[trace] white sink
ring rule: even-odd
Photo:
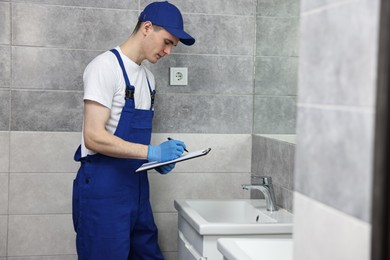
[[[231,260],[257,260],[261,259],[268,260],[293,260],[293,240],[290,238],[220,238],[217,242],[217,247],[224,257],[224,259]]]
[[[175,200],[174,205],[179,214],[201,235],[220,234],[238,235],[249,234],[292,234],[292,214],[283,209],[272,212],[267,211],[265,207],[265,200],[254,200]]]
[[[203,218],[207,221],[213,223],[239,223],[243,224],[268,223],[274,223],[278,221],[268,216],[255,207],[250,203],[246,201],[234,201],[230,200],[226,201],[204,201],[187,201],[187,204],[199,214]]]

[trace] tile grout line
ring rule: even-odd
[[[31,45],[15,44],[11,46],[17,48],[33,48],[44,49],[55,50],[70,51],[91,52],[102,52],[109,51],[106,49],[91,49],[75,48],[60,46],[53,46],[35,45]],[[253,55],[247,54],[230,54],[208,53],[191,53],[179,52],[175,52],[170,55],[172,56],[177,55],[198,56],[224,57],[250,57]],[[260,57],[298,57],[296,56],[257,56]],[[1,43],[0,46],[2,45]]]
[[[12,44],[12,37],[13,33],[12,26],[12,5],[11,1],[9,6],[10,14],[9,19],[10,19],[9,23],[10,27],[9,51],[10,67],[10,78],[9,93],[8,102],[9,100],[8,119],[8,130],[11,131],[11,114],[12,116],[11,110],[11,106],[12,98],[11,91],[13,83],[13,74],[12,49],[13,51]]]
[[[232,93],[228,94],[211,92],[211,93],[204,92],[202,93],[189,93],[181,92],[183,93],[177,92],[162,92],[157,95],[164,96],[170,95],[197,96],[225,96],[223,97],[232,96],[251,96],[255,94],[249,93]],[[61,93],[71,93],[75,94],[76,93],[81,94],[84,92],[80,90],[67,90],[49,89],[21,88],[16,88],[18,89],[14,89],[11,91],[18,92],[30,92]],[[297,96],[287,95],[258,95],[258,94],[254,96],[263,97],[272,97],[276,98],[283,97],[295,97]]]
[[[103,7],[89,6],[85,6],[79,5],[81,6],[73,5],[68,5],[52,4],[42,3],[22,2],[16,2],[12,4],[15,5],[30,5],[43,6],[56,7],[63,8],[84,9],[109,10],[122,11],[140,12],[142,10],[140,1],[138,1],[138,10],[136,9],[124,8],[115,8]],[[214,13],[198,12],[200,13],[182,11],[181,13],[185,15],[211,16],[215,16],[236,17],[245,17],[252,18],[252,15],[244,14],[236,14]]]
[[[10,216],[9,218],[10,204],[10,186],[11,178],[10,174],[11,164],[11,122],[12,112],[11,108],[12,96],[11,91],[13,83],[13,74],[12,49],[12,40],[13,36],[12,23],[12,18],[13,12],[12,8],[12,4],[11,1],[9,6],[10,14],[10,22],[9,20],[10,28],[10,63],[11,67],[10,74],[9,98],[9,112],[8,117],[9,123],[8,130],[8,179],[7,200],[7,223],[6,240],[6,244],[5,255],[7,260],[8,258],[9,236]]]
[[[353,112],[371,113],[375,113],[374,108],[368,105],[360,105],[338,104],[324,104],[306,103],[302,103],[298,102],[297,104],[297,108],[309,108],[316,109],[329,110],[333,110]]]
[[[56,4],[40,3],[36,3],[25,1],[24,2],[20,1],[18,2],[14,2],[13,5],[29,5],[42,6],[55,7],[64,8],[83,9],[88,9],[105,10],[124,11],[128,11],[135,12],[139,11],[137,9],[123,8],[117,8],[103,7],[93,6],[73,5],[66,5]]]
[[[253,52],[252,63],[253,61],[252,84],[252,92],[253,94],[252,105],[254,108],[255,103],[256,83],[256,73],[257,47],[257,7],[258,3],[257,1],[253,1],[254,15],[254,35]],[[255,122],[255,114],[253,111],[252,116],[252,122]],[[251,132],[252,136],[254,132],[254,123],[252,123],[252,134]],[[251,141],[251,145],[253,145],[252,143]]]
[[[360,0],[344,0],[342,1],[322,6],[306,11],[302,12],[301,16],[307,16],[312,15],[318,13],[324,12],[337,7],[344,6],[351,3],[357,2]]]
[[[36,88],[13,88],[12,91],[27,92],[49,92],[66,93],[76,93],[83,94],[83,90],[72,90],[58,89],[54,89]]]

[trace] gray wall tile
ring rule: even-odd
[[[9,126],[10,106],[10,101],[9,103],[10,97],[10,91],[8,90],[0,90],[0,131],[8,131],[10,126]]]
[[[227,1],[221,0],[216,0],[210,1],[206,0],[188,1],[172,0],[168,2],[170,2],[178,7],[185,17],[188,13],[193,13],[200,14],[198,13],[207,14],[218,14],[241,15],[250,16],[254,14],[255,2],[254,0]],[[140,0],[142,9],[148,4],[155,0]]]
[[[162,254],[163,253],[165,260],[178,260],[177,257],[177,253],[176,251],[172,252],[164,252],[163,250]]]
[[[321,109],[305,107],[299,107],[299,131],[295,167],[295,185],[296,191],[365,221],[369,221],[371,213],[371,188],[372,178],[371,174],[373,141],[373,113],[358,111]]]
[[[378,1],[354,1],[335,8],[323,10],[312,15],[303,16],[301,25],[302,29],[302,35],[300,43],[301,50],[300,54],[301,58],[299,73],[300,82],[299,91],[299,102],[304,103],[368,106],[372,106],[375,101],[375,91],[373,87],[376,81],[377,47],[378,43],[377,38],[378,19],[372,19],[378,16]]]
[[[159,244],[161,250],[164,251],[177,251],[177,227],[178,225],[177,220],[178,218],[177,213],[156,213],[154,214],[155,222],[158,228]]]
[[[10,88],[11,84],[11,51],[10,47],[4,46],[0,46],[0,89],[3,88]]]
[[[13,4],[12,27],[13,32],[12,36],[14,45],[22,45],[71,48],[84,49],[82,48],[100,50],[101,49],[105,50],[116,46],[122,42],[130,35],[137,20],[138,12],[132,11],[113,9],[102,9],[80,8],[29,4]]]
[[[75,254],[75,235],[72,222],[72,218],[70,214],[66,215],[9,215],[9,222],[8,247],[8,256],[29,256],[65,254]]]
[[[11,109],[12,113],[11,122],[11,130],[16,131],[80,131],[82,126],[83,109],[82,92],[61,92],[39,91],[12,91],[11,96]]]
[[[258,16],[256,22],[257,25],[256,30],[256,46],[257,46],[256,50],[257,56],[298,56],[298,28],[299,18],[276,18],[264,17]]]
[[[6,259],[11,260],[78,260],[77,255],[55,255],[51,256],[37,256],[19,257],[9,257]]]
[[[174,205],[174,199],[247,199],[251,196],[249,192],[241,188],[241,184],[250,183],[250,173],[221,173],[217,174],[213,173],[189,173],[173,172],[167,175],[149,174],[151,188],[151,201],[154,212],[175,212]],[[219,188],[215,188],[217,184]]]
[[[263,16],[276,16],[276,17],[280,16],[284,17],[289,16],[299,16],[300,6],[300,1],[302,0],[287,0],[289,1],[283,0],[257,0],[257,14]]]
[[[251,134],[245,134],[241,135],[235,134],[183,134],[179,133],[163,134],[153,133],[151,142],[153,145],[157,145],[167,140],[169,136],[175,139],[182,140],[186,145],[189,151],[195,151],[207,148],[212,148],[211,152],[205,157],[186,161],[176,165],[174,172],[183,173],[246,173],[250,172],[251,150]]]
[[[7,244],[7,237],[8,229],[7,231],[8,220],[8,216],[0,215],[0,257],[8,255],[7,254],[7,248],[6,250]]]
[[[190,14],[183,16],[186,31],[196,39],[196,43],[190,47],[180,44],[178,46],[174,51],[178,53],[191,53],[210,54],[233,55],[253,55],[254,42],[255,38],[255,33],[254,18],[249,16],[237,16],[209,15]],[[207,25],[207,33],[206,33],[203,25]]]
[[[6,173],[0,173],[0,215],[3,214],[8,214],[8,191],[9,191],[8,187],[9,179],[9,175]],[[1,238],[0,240],[1,242]]]
[[[253,58],[248,56],[220,56],[190,55],[183,55],[175,54],[167,58],[160,60],[156,65],[150,66],[155,75],[158,93],[183,93],[198,94],[202,93],[217,94],[253,94]],[[169,77],[169,67],[188,67],[188,86],[170,86]]]
[[[277,184],[282,187],[292,190],[293,189],[294,159],[294,155],[295,145],[273,139],[263,137],[259,136],[253,136],[252,157],[252,166],[253,164],[252,172],[254,176],[271,176],[273,180],[273,183]]]
[[[366,260],[371,259],[371,242],[372,228],[371,224],[364,222],[325,205],[317,201],[296,192],[294,195],[294,208],[297,209],[294,218],[294,259],[307,260],[317,259],[315,260],[343,259]]]
[[[292,206],[294,186],[294,169],[295,145],[293,144],[271,138],[254,135],[252,142],[252,176],[251,183],[254,184],[260,183],[260,179],[253,177],[258,176],[268,176],[272,177],[277,205],[291,212],[293,210]],[[251,198],[254,199],[264,197],[259,191],[251,191]]]
[[[294,192],[293,190],[287,189],[276,184],[274,187],[275,193],[275,198],[277,202],[277,206],[278,204],[281,208],[285,209],[290,212],[293,212],[293,201],[294,195],[293,197]]]
[[[258,135],[260,136],[277,140],[278,141],[284,142],[290,144],[296,144],[296,134],[262,134]]]
[[[81,133],[51,132],[11,132],[11,173],[61,173],[76,172],[78,168],[79,164],[73,161],[73,155],[81,139]],[[194,151],[210,147],[213,149],[207,157],[192,160],[177,165],[175,171],[182,172],[201,172],[230,173],[250,172],[251,134],[239,135],[215,134],[211,135],[207,134],[183,134],[179,133],[167,134],[160,134],[154,133],[152,136],[152,144],[156,145],[166,140],[170,136],[185,142],[189,150]],[[201,165],[198,160],[202,160]],[[219,164],[214,163],[219,160]]]
[[[101,0],[12,0],[13,3],[21,2],[22,3],[46,4],[51,5],[77,6],[88,7],[110,8],[121,9],[125,9],[138,10],[138,1],[126,0],[113,0],[109,1]]]
[[[85,67],[100,52],[92,51],[70,50],[41,48],[23,47],[13,47],[12,63],[13,69],[12,77],[13,79],[13,84],[12,88],[21,88],[65,90],[83,90],[83,82],[82,78]]]
[[[10,173],[17,173],[75,173],[80,165],[73,161],[73,156],[76,149],[80,143],[81,137],[81,133],[43,132],[45,133],[33,132],[11,132],[11,146]]]
[[[74,174],[55,174],[51,173],[41,174],[28,173],[24,174],[15,174],[15,173],[10,176],[10,190],[9,188],[10,203],[9,214],[61,214],[66,213],[70,214],[72,211],[71,207],[72,189],[72,185],[74,177]]]
[[[0,132],[0,148],[1,146],[0,153],[0,173],[5,173],[9,172],[10,151],[10,136],[9,132]]]
[[[259,161],[263,160],[261,159],[266,157],[263,150],[267,140],[263,137],[255,134],[253,135],[252,136],[252,143],[251,162],[251,170],[252,174],[256,174],[258,167]]]
[[[0,44],[10,44],[11,42],[11,24],[10,7],[10,3],[9,3],[3,2],[5,3],[0,3],[0,28],[2,28],[0,31]]]
[[[256,60],[255,92],[256,94],[265,95],[289,95],[296,96],[297,92],[298,74],[298,57],[257,57]]]
[[[289,96],[272,96],[263,96],[255,95],[254,104],[255,117],[254,118],[254,125],[253,132],[257,134],[290,134],[295,133],[296,117],[296,98]]]
[[[156,101],[154,125],[154,132],[169,133],[175,132],[186,133],[213,133],[236,134],[251,133],[253,100],[251,96],[192,95],[163,95],[156,96]]]

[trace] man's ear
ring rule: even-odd
[[[151,22],[149,21],[147,21],[143,23],[142,28],[143,34],[146,35],[151,31],[153,30],[153,26]]]

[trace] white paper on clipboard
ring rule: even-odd
[[[178,158],[174,160],[163,162],[151,162],[145,163],[139,168],[135,171],[138,172],[143,171],[151,169],[165,165],[173,163],[175,163],[191,159],[206,155],[210,152],[211,148],[209,148],[207,149],[201,150],[192,152],[185,154]]]

